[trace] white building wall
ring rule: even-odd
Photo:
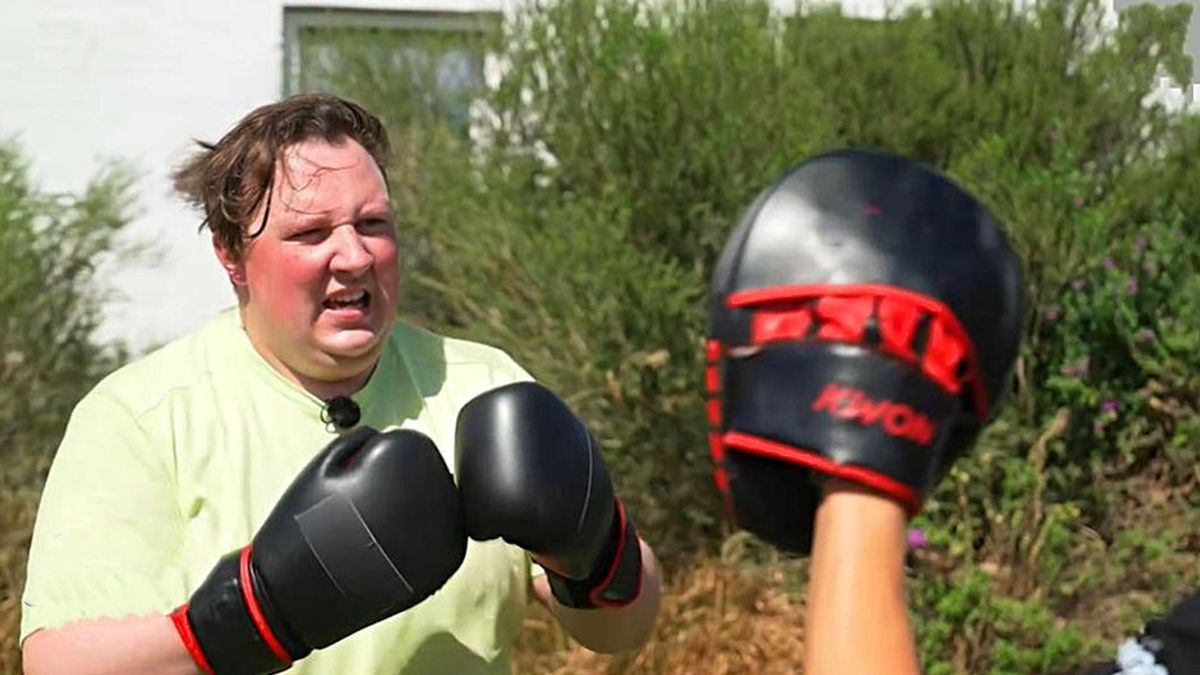
[[[34,177],[45,190],[78,192],[106,159],[119,158],[132,163],[141,176],[137,187],[139,215],[130,236],[157,245],[157,254],[147,264],[112,270],[109,278],[120,296],[110,303],[101,338],[121,337],[138,348],[170,339],[202,323],[217,310],[232,303],[234,298],[212,255],[206,236],[197,232],[199,217],[171,195],[168,174],[188,149],[192,138],[215,140],[249,109],[278,97],[282,90],[283,5],[450,11],[495,11],[514,6],[513,0],[137,0],[4,0],[0,13],[0,137],[15,136],[33,163]],[[887,8],[911,4],[912,0],[844,0],[847,12],[870,17],[881,17]],[[782,8],[793,5],[789,0],[775,0]]]
[[[139,216],[131,233],[136,238],[152,242],[160,250],[149,265],[113,271],[117,291],[128,299],[111,303],[104,333],[129,338],[138,345],[165,340],[199,323],[232,297],[196,229],[198,218],[169,196],[168,172],[192,138],[214,138],[238,116],[279,90],[281,14],[277,3],[226,0],[150,2],[93,2],[78,0],[6,0],[0,30],[0,134],[14,136],[33,161],[34,176],[46,190],[80,190],[106,159],[117,158],[131,162],[141,177],[137,187]]]

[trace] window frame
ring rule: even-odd
[[[503,18],[502,12],[485,10],[457,11],[436,11],[398,8],[390,9],[368,9],[305,5],[283,7],[283,50],[281,88],[285,97],[299,92],[301,74],[300,35],[303,30],[313,28],[322,29],[355,28],[390,29],[408,32],[432,32],[478,34],[501,25]]]

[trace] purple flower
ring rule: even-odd
[[[1076,197],[1073,201],[1074,208],[1080,209],[1085,206],[1085,201],[1083,197]]]
[[[1117,399],[1109,398],[1103,401],[1100,407],[1101,411],[1106,414],[1112,415],[1116,413],[1119,405]]]
[[[1145,251],[1147,247],[1147,240],[1143,237],[1138,237],[1134,243],[1135,249],[1139,252]]]
[[[1044,313],[1045,320],[1052,323],[1057,321],[1061,315],[1061,310],[1057,306],[1053,306],[1046,309]]]
[[[1136,278],[1131,277],[1127,280],[1126,287],[1126,291],[1130,294],[1137,294],[1139,289],[1139,285]]]
[[[1115,262],[1111,256],[1105,259],[1103,263],[1104,269],[1108,271],[1113,271],[1116,267]]]
[[[1155,331],[1148,328],[1140,328],[1135,335],[1135,341],[1139,343],[1147,343],[1154,342],[1157,338]]]
[[[1085,286],[1085,282],[1083,278],[1077,278],[1072,281],[1071,286],[1073,290],[1077,292],[1082,291]]]
[[[909,549],[915,550],[919,550],[927,547],[929,543],[928,539],[924,532],[919,528],[910,528],[907,532],[906,539]]]
[[[1105,428],[1105,424],[1102,420],[1097,420],[1093,422],[1092,428],[1093,432],[1097,435],[1103,434]]]

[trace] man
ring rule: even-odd
[[[216,256],[236,291],[238,307],[103,380],[75,409],[51,469],[35,526],[23,603],[21,636],[26,673],[351,673],[507,673],[510,648],[519,627],[528,587],[582,645],[606,653],[636,648],[651,632],[658,610],[659,578],[654,557],[615,496],[583,423],[500,350],[433,334],[396,319],[400,257],[384,171],[389,147],[379,119],[351,102],[325,95],[301,95],[259,108],[177,170],[176,188],[203,211]]]

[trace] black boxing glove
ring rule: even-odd
[[[569,607],[585,609],[626,605],[639,597],[643,564],[636,529],[615,494],[597,444],[584,425],[555,394],[538,384],[525,382],[503,386],[472,399],[459,413],[456,434],[456,474],[463,502],[468,535],[480,541],[499,537],[526,550],[546,569],[552,592],[559,603]]]
[[[844,150],[815,157],[794,168],[756,198],[729,239],[714,271],[710,299],[707,387],[710,440],[717,484],[736,523],[771,543],[803,554],[809,552],[821,478],[832,476],[870,487],[901,502],[912,516],[957,456],[969,448],[1002,397],[1019,348],[1025,311],[1019,262],[999,225],[975,198],[929,168],[893,155],[862,150]]]
[[[460,566],[467,548],[462,511],[453,479],[432,440],[412,430],[377,431],[362,427],[334,440],[304,468],[278,502],[249,545],[222,558],[187,602],[170,615],[193,660],[205,673],[249,675],[278,672],[310,653],[419,603],[440,588]]]

